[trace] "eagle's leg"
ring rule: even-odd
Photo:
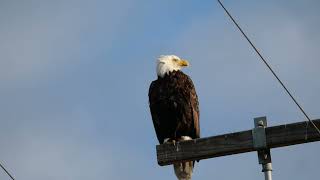
[[[170,142],[170,138],[165,138],[163,144],[166,144]]]
[[[173,143],[174,147],[176,143],[176,140],[172,138],[165,138],[163,144],[168,144]]]
[[[182,137],[178,140],[186,141],[187,140],[192,140],[192,138],[188,136],[181,136]]]

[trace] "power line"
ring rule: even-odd
[[[221,2],[220,0],[217,0],[221,6],[233,22],[252,47],[259,56],[260,58],[268,68],[281,85],[294,102],[298,107],[300,110],[308,120],[314,127],[318,132],[320,135],[320,131],[319,129],[316,125],[309,117],[297,101],[286,87],[282,81],[279,78],[276,74],[271,67],[260,53],[253,43],[251,41],[244,32],[235,20],[224,6]]]
[[[5,171],[8,176],[13,180],[15,180],[13,176],[8,172],[4,166],[0,163],[1,168]]]

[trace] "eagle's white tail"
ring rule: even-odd
[[[191,180],[193,169],[194,162],[192,161],[188,161],[190,162],[185,162],[177,163],[172,166],[174,166],[174,170],[176,175],[179,180]],[[192,140],[192,138],[188,136],[182,136],[180,140],[183,141],[188,140]]]
[[[189,162],[187,162],[177,163],[172,166],[174,166],[174,170],[176,175],[179,180],[191,180],[191,178],[193,170],[193,162],[191,161]]]

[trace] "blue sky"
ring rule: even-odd
[[[193,80],[198,93],[200,104],[201,132],[203,137],[250,129],[253,127],[253,118],[266,115],[270,126],[305,120],[303,116],[258,58],[215,1],[181,1],[111,0],[25,1],[0,0],[0,123],[0,160],[17,179],[32,180],[81,179],[176,179],[171,166],[161,167],[157,165],[155,149],[157,142],[149,112],[147,92],[151,81],[156,78],[155,61],[158,56],[164,54],[175,54],[190,61],[191,67],[184,70]],[[303,1],[261,1],[247,0],[240,3],[235,1],[224,1],[225,5],[229,9],[300,103],[311,118],[319,118],[320,86],[319,73],[320,39],[319,2],[315,0]],[[317,169],[320,158],[316,153],[320,150],[320,143],[311,143],[272,150],[274,179],[318,179]],[[205,160],[196,165],[193,179],[264,179],[255,152],[244,154]],[[10,178],[0,171],[0,180]]]

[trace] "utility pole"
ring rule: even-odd
[[[266,117],[259,117],[254,119],[255,128],[250,130],[208,137],[185,141],[177,142],[174,144],[165,144],[157,145],[157,158],[159,166],[169,165],[177,162],[199,160],[224,156],[249,152],[256,151],[258,152],[259,165],[262,164],[262,170],[265,175],[265,180],[272,180],[271,174],[272,169],[270,149],[311,142],[320,141],[320,135],[314,127],[307,121],[281,125],[277,126],[267,127],[267,122]],[[320,128],[320,119],[317,119],[312,121]]]

